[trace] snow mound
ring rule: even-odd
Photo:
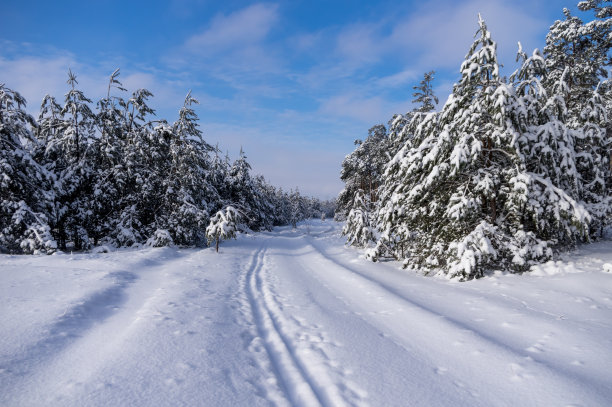
[[[530,274],[534,276],[551,276],[559,274],[564,274],[577,273],[584,272],[584,269],[577,268],[573,262],[553,261],[550,261],[537,265],[532,266]]]

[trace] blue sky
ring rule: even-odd
[[[230,0],[106,1],[47,1],[3,0],[0,4],[0,81],[25,95],[34,113],[46,92],[60,98],[66,91],[66,72],[72,68],[87,96],[95,100],[105,94],[108,77],[117,67],[121,68],[121,80],[130,91],[144,87],[155,93],[152,104],[160,117],[173,121],[189,89],[201,103],[197,109],[205,139],[236,156],[242,145],[255,171],[262,174],[274,184],[287,189],[297,187],[305,194],[326,198],[335,197],[342,187],[339,177],[341,160],[353,150],[353,140],[367,136],[367,130],[378,122],[386,124],[393,114],[411,110],[412,88],[427,70],[436,70],[435,91],[443,104],[458,76],[459,67],[473,39],[479,11],[498,44],[499,57],[509,75],[515,68],[514,58],[519,40],[527,51],[542,46],[549,26],[562,17],[563,6],[575,11],[576,0],[537,0],[337,1],[301,0],[260,3]]]

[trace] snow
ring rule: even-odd
[[[227,405],[254,406],[478,406],[607,405],[612,396],[612,241],[593,243],[559,259],[534,267],[531,273],[520,275],[496,273],[464,284],[401,270],[396,262],[372,263],[358,256],[362,252],[345,246],[340,234],[342,224],[312,220],[295,229],[281,228],[224,242],[218,255],[213,249],[148,248],[46,256],[0,256],[0,397],[0,405],[133,406]]]

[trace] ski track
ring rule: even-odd
[[[343,398],[339,389],[330,381],[325,372],[312,365],[313,355],[309,350],[301,348],[290,336],[292,329],[287,329],[290,324],[288,317],[301,324],[295,317],[289,317],[283,313],[282,305],[277,295],[272,292],[272,286],[267,276],[266,246],[264,245],[254,253],[246,278],[246,287],[247,295],[258,334],[263,341],[266,352],[272,364],[277,379],[281,384],[287,398],[293,406],[342,406],[349,405]]]

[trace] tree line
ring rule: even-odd
[[[77,76],[70,70],[68,74],[68,91],[61,102],[49,95],[44,97],[37,119],[26,112],[26,101],[19,93],[0,83],[0,253],[51,253],[57,250],[85,250],[97,245],[130,246],[144,244],[155,246],[169,245],[202,246],[207,244],[206,229],[212,216],[230,206],[237,212],[239,230],[260,230],[297,222],[312,216],[333,216],[334,203],[303,196],[298,189],[286,191],[271,185],[260,175],[253,175],[244,151],[234,161],[203,139],[194,107],[197,101],[189,92],[175,122],[154,118],[155,111],[148,105],[153,93],[145,89],[136,90],[127,99],[117,70],[110,76],[106,95],[95,104],[79,90]]]
[[[416,108],[407,114],[394,116],[387,126],[374,126],[365,140],[356,142],[357,148],[343,161],[341,177],[346,186],[338,197],[337,218],[346,219],[344,233],[352,245],[368,247],[367,256],[375,261],[385,257],[400,260],[407,267],[463,280],[482,276],[487,270],[526,271],[534,264],[551,259],[555,252],[600,238],[612,221],[612,127],[609,118],[612,113],[612,82],[608,77],[612,31],[612,9],[608,0],[580,1],[578,8],[593,19],[586,22],[564,9],[565,19],[556,21],[550,28],[544,49],[527,54],[519,45],[517,60],[519,68],[508,78],[502,76],[497,58],[497,46],[484,20],[479,15],[477,32],[460,70],[461,76],[440,111],[434,111],[437,100],[432,90],[433,71],[426,74],[414,93]]]

